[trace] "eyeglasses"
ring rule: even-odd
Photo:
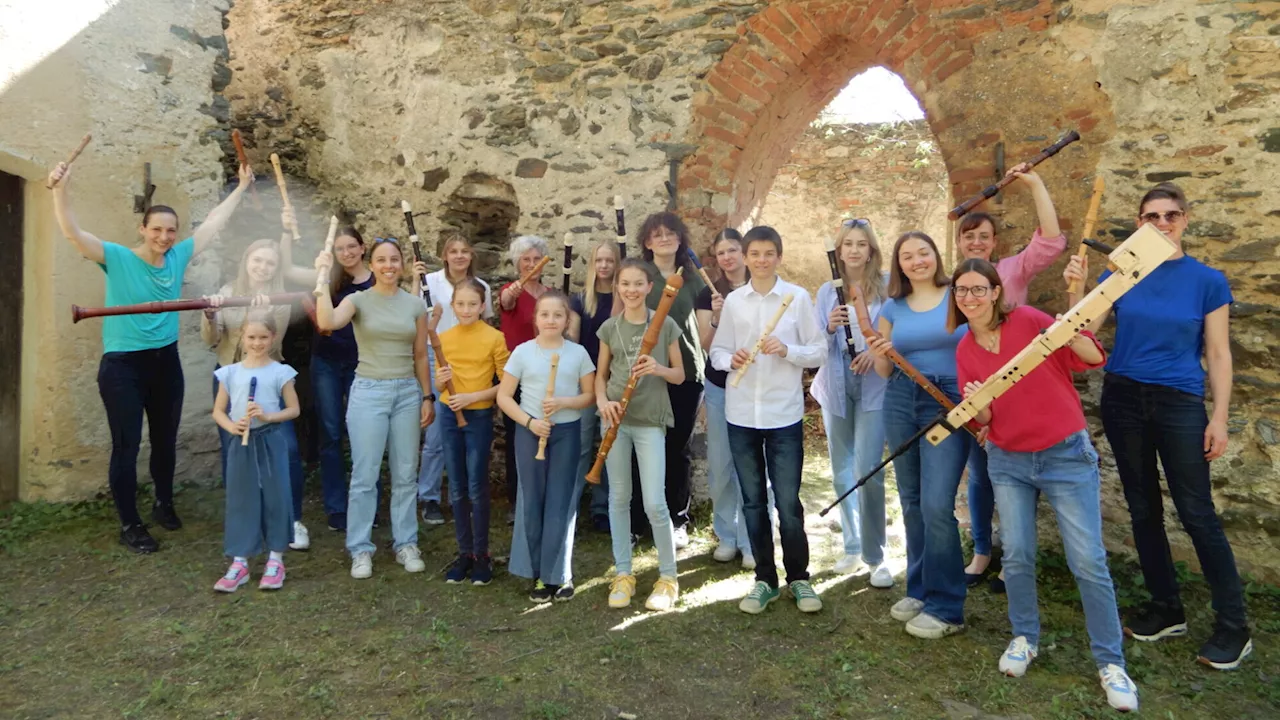
[[[952,287],[957,298],[971,295],[976,298],[982,298],[986,296],[991,288],[984,286],[978,286],[970,287],[957,285]]]
[[[1166,223],[1171,224],[1175,223],[1185,217],[1185,212],[1181,210],[1175,210],[1162,213],[1152,212],[1141,215],[1140,219],[1147,223],[1155,224],[1159,222],[1162,217]]]
[[[869,219],[863,218],[852,218],[842,222],[842,226],[848,228],[860,227],[865,226],[869,226],[870,222]]]

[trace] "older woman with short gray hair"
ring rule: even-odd
[[[500,329],[504,336],[508,350],[512,351],[522,343],[534,339],[536,333],[534,322],[536,301],[548,288],[541,283],[541,272],[522,284],[517,280],[502,287],[499,293]],[[516,238],[511,242],[508,254],[518,277],[522,278],[533,270],[543,258],[549,255],[549,247],[546,239],[532,235],[524,235]],[[506,446],[506,468],[507,494],[512,506],[508,514],[508,525],[514,522],[517,482],[517,475],[513,442],[507,441]],[[516,435],[514,421],[504,414],[503,418],[508,440]],[[515,399],[519,403],[519,390]]]

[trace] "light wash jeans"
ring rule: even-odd
[[[673,578],[677,577],[674,528],[666,501],[665,486],[665,427],[639,427],[623,424],[619,428],[613,445],[606,459],[609,481],[610,526],[616,573],[620,575],[632,575],[631,517],[632,483],[631,459],[633,448],[638,461],[643,507],[650,524],[659,558],[659,575]]]
[[[1008,613],[1014,636],[1025,636],[1029,644],[1038,645],[1040,629],[1035,570],[1037,545],[1036,508],[1038,496],[1042,494],[1054,512],[1070,568],[1079,590],[1094,659],[1099,668],[1112,664],[1125,667],[1120,620],[1102,536],[1098,458],[1085,430],[1081,430],[1046,450],[1035,452],[1007,452],[988,442],[988,468],[1004,531],[1003,563],[1008,600]]]
[[[417,499],[422,502],[431,501],[440,502],[442,497],[442,477],[445,467],[444,431],[440,422],[434,422],[423,431],[420,462],[417,480]],[[433,350],[428,343],[427,349],[428,359],[428,371],[433,383],[435,370]],[[438,402],[436,408],[438,421],[441,406]]]
[[[885,430],[882,410],[861,410],[861,377],[846,368],[844,408],[844,417],[837,416],[827,408],[822,409],[832,467],[834,492],[839,496],[846,492],[884,458]],[[882,469],[840,504],[841,521],[845,555],[861,556],[864,562],[873,568],[883,563],[886,538],[886,522],[884,474]]]
[[[749,537],[742,513],[742,494],[729,445],[727,424],[725,414],[725,389],[709,382],[705,385],[704,395],[706,411],[707,458],[708,466],[707,472],[709,491],[713,507],[713,529],[720,543],[735,547],[750,557],[752,552]]]
[[[347,507],[348,520],[346,547],[351,554],[377,550],[370,537],[377,504],[376,483],[380,474],[383,455],[387,453],[391,479],[390,517],[395,549],[416,544],[418,531],[415,498],[415,479],[417,468],[420,419],[421,389],[416,378],[377,380],[357,376],[352,384],[347,409],[347,425],[352,451],[352,474]]]

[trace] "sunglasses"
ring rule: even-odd
[[[1155,212],[1151,212],[1141,215],[1140,219],[1147,223],[1153,224],[1157,223],[1163,218],[1166,223],[1172,224],[1184,218],[1186,213],[1181,210],[1174,210],[1163,213]]]
[[[842,222],[842,226],[847,228],[862,227],[869,226],[870,222],[869,219],[863,218],[852,218],[854,219],[849,219]]]
[[[389,237],[385,238],[375,237],[373,243],[373,247],[383,243],[394,243],[398,245],[398,240],[393,237]]]

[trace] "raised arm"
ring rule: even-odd
[[[193,234],[194,243],[193,254],[198,255],[207,247],[224,227],[241,200],[245,191],[253,185],[254,175],[249,165],[240,165],[239,170],[239,182],[236,188],[206,216],[205,220]]]
[[[282,211],[281,217],[283,229],[279,246],[280,262],[284,272],[284,279],[289,283],[310,288],[314,286],[316,279],[316,272],[314,268],[294,265],[292,261],[292,234],[290,230],[293,222],[293,217],[291,209],[287,207]]]
[[[71,170],[66,163],[61,162],[50,172],[48,181],[53,187],[52,193],[56,218],[63,235],[72,242],[83,257],[99,264],[105,264],[105,255],[102,241],[79,226],[72,210],[69,190]]]
[[[1088,261],[1087,256],[1080,256],[1072,255],[1064,271],[1063,276],[1068,285],[1067,300],[1068,307],[1074,307],[1081,299],[1087,288]],[[1113,310],[1109,309],[1102,313],[1092,322],[1085,329],[1096,335],[1103,326]],[[1072,293],[1069,289],[1077,281],[1082,293]]]

